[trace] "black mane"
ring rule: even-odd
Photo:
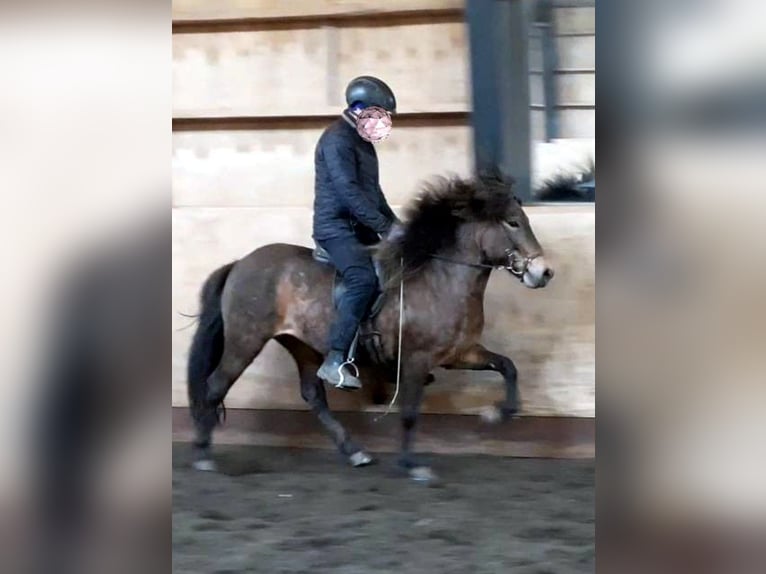
[[[403,230],[394,233],[394,237],[381,243],[378,249],[377,258],[383,269],[388,284],[398,283],[401,276],[410,276],[420,271],[433,255],[454,247],[458,240],[458,229],[462,223],[472,221],[499,221],[508,211],[512,203],[517,200],[510,191],[510,182],[493,179],[477,178],[465,179],[454,176],[450,178],[436,177],[424,184],[423,189],[405,210]]]
[[[536,198],[541,201],[595,202],[595,163],[592,159],[587,165],[582,166],[573,173],[559,173],[545,180],[535,193]]]

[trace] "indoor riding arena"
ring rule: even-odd
[[[582,573],[595,570],[594,482],[595,466],[595,0],[173,0],[173,571],[180,574],[289,573]],[[519,413],[503,421],[493,406],[506,398],[503,376],[493,371],[435,369],[425,391],[413,448],[439,477],[426,483],[411,478],[397,463],[402,430],[394,376],[383,390],[372,384],[352,393],[326,386],[330,410],[376,463],[355,469],[337,450],[302,396],[298,370],[288,352],[273,340],[228,391],[213,436],[211,472],[194,467],[192,442],[195,438],[187,391],[187,366],[203,282],[217,269],[271,242],[313,247],[314,153],[321,134],[345,109],[344,88],[360,74],[381,77],[396,94],[397,108],[390,137],[376,145],[382,191],[398,216],[433,176],[470,177],[491,163],[513,176],[515,192],[556,276],[542,289],[529,289],[504,270],[492,271],[484,299],[485,324],[480,344],[512,360],[518,370]]]

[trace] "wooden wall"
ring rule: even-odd
[[[434,174],[471,173],[473,145],[465,114],[471,110],[466,35],[460,11],[462,3],[449,0],[397,1],[336,1],[178,0],[174,1],[173,274],[173,406],[186,405],[184,370],[192,329],[183,329],[190,321],[178,313],[196,313],[198,288],[211,271],[263,244],[281,240],[309,246],[313,191],[313,148],[323,128],[341,108],[344,84],[355,75],[369,73],[385,77],[397,94],[403,116],[396,119],[392,137],[379,146],[383,188],[396,210],[417,192],[418,182]],[[525,413],[591,417],[594,413],[594,206],[532,206],[527,209],[540,241],[556,263],[557,278],[544,290],[530,291],[504,275],[492,278],[486,303],[488,321],[484,342],[518,362]],[[302,410],[294,368],[285,352],[272,343],[235,386],[226,404],[231,407]],[[427,392],[426,413],[470,414],[500,397],[503,387],[495,374],[438,372],[438,383]],[[577,138],[539,145],[534,153],[546,174],[567,163],[576,164],[592,149],[593,132],[575,119]],[[369,410],[362,397],[334,392],[330,400],[336,409]],[[587,48],[573,49],[572,59],[587,58]],[[562,87],[588,98],[581,88]]]

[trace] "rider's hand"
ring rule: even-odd
[[[385,235],[385,239],[389,241],[397,241],[403,235],[404,231],[404,226],[401,221],[397,219]],[[383,239],[383,237],[380,238]]]

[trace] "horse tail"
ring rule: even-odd
[[[202,288],[200,296],[200,312],[198,325],[192,341],[187,368],[187,376],[188,394],[192,416],[196,421],[204,416],[206,411],[207,380],[218,365],[222,356],[224,343],[224,329],[221,305],[221,297],[224,286],[234,263],[230,263],[214,271],[205,282]]]

